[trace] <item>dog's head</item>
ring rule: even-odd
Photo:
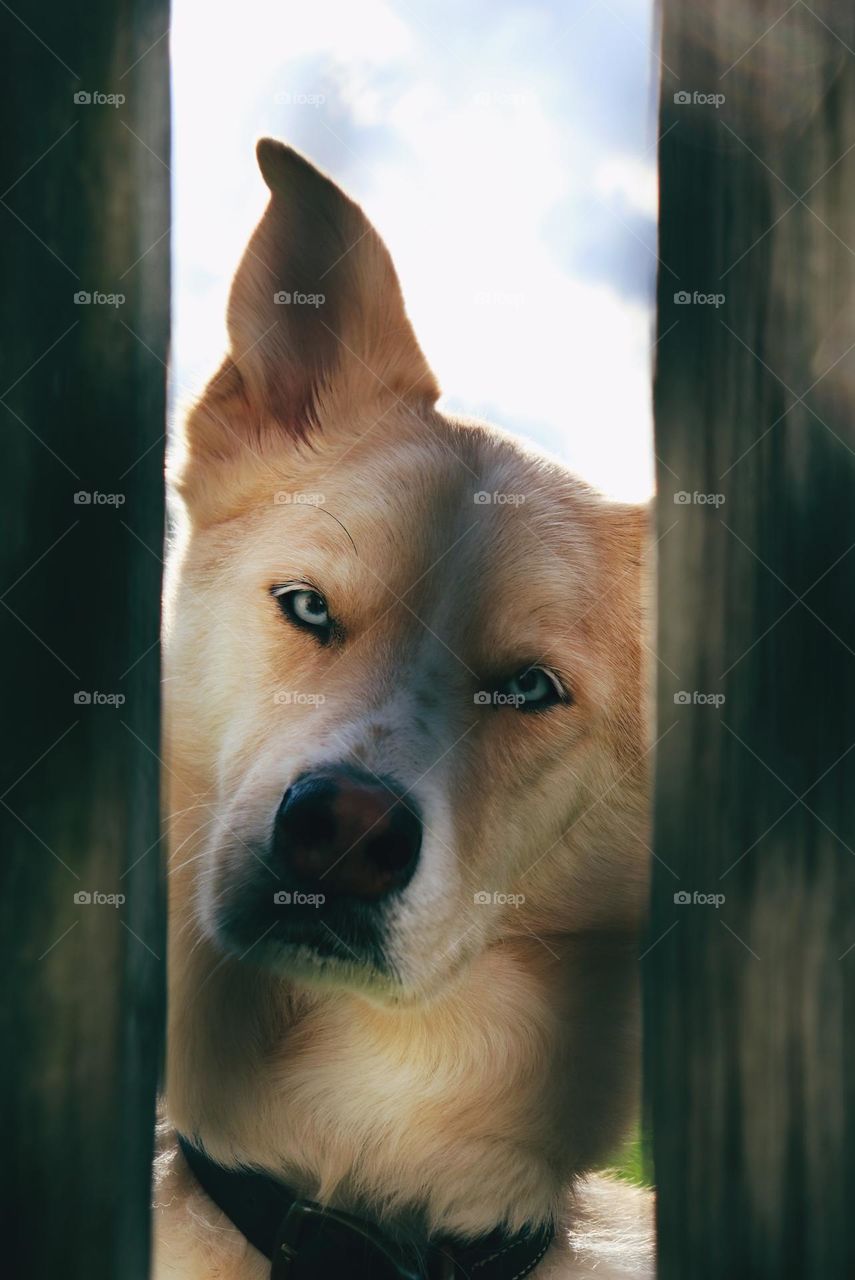
[[[181,871],[182,904],[219,948],[302,980],[356,986],[386,1000],[420,999],[438,989],[486,947],[513,937],[634,925],[645,893],[645,726],[642,620],[645,512],[608,502],[557,464],[489,426],[447,417],[434,408],[439,389],[409,325],[389,253],[359,208],[297,153],[268,139],[259,145],[259,162],[272,197],[235,276],[228,311],[230,354],[189,417],[177,481],[187,512],[169,613],[169,777],[180,780],[174,806],[205,818],[204,842]]]

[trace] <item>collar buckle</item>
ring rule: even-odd
[[[274,1244],[270,1280],[307,1280],[320,1274],[346,1275],[356,1280],[449,1280],[454,1276],[454,1266],[437,1271],[435,1265],[425,1272],[415,1253],[389,1239],[367,1222],[341,1211],[325,1208],[309,1200],[297,1199],[290,1207],[280,1227]]]

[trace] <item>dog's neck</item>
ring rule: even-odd
[[[346,1274],[353,1280],[376,1280],[378,1272],[404,1280],[457,1280],[478,1270],[485,1280],[516,1280],[534,1270],[552,1242],[556,1225],[552,1221],[528,1226],[513,1235],[501,1226],[473,1240],[455,1240],[447,1236],[433,1237],[425,1227],[412,1222],[402,1231],[400,1223],[377,1224],[369,1214],[361,1217],[302,1199],[279,1180],[248,1170],[225,1170],[190,1141],[179,1138],[181,1152],[197,1184],[252,1246],[271,1261],[271,1280],[289,1274],[296,1263],[300,1274],[324,1279],[331,1274]]]
[[[512,1232],[550,1217],[564,1187],[608,1152],[619,1137],[633,1103],[631,1035],[637,1007],[631,949],[581,940],[548,949],[535,939],[505,944],[488,951],[448,996],[421,1008],[384,1010],[355,994],[301,990],[258,969],[224,958],[203,938],[193,947],[173,947],[168,1086],[169,1116],[182,1133],[200,1139],[211,1156],[225,1165],[250,1164],[285,1180],[301,1195],[350,1212],[372,1211],[384,1220],[408,1222],[416,1212],[431,1232],[471,1238],[505,1223]],[[609,1034],[598,1024],[608,1016]]]

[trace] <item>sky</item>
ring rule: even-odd
[[[224,312],[230,279],[268,195],[253,158],[256,138],[272,134],[303,151],[360,203],[391,249],[414,328],[444,391],[441,407],[488,419],[537,443],[605,492],[625,500],[644,500],[653,490],[650,384],[656,237],[655,57],[652,7],[644,0],[301,0],[242,0],[238,6],[214,6],[204,0],[172,0],[174,234],[173,399],[177,409],[202,388],[226,347]]]

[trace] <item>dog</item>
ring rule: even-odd
[[[235,273],[227,311],[229,353],[188,416],[171,468],[179,512],[167,579],[165,634],[165,783],[169,822],[169,1004],[165,1110],[155,1171],[156,1280],[258,1280],[264,1276],[360,1275],[357,1244],[372,1256],[364,1275],[596,1277],[651,1274],[650,1194],[604,1177],[583,1177],[613,1154],[634,1113],[638,1050],[637,945],[648,887],[647,511],[606,499],[558,463],[495,427],[439,412],[439,388],[411,328],[388,250],[360,208],[296,150],[267,138],[256,149],[270,201]],[[296,1203],[284,1241],[271,1261],[240,1225],[245,1187]],[[340,1237],[325,1255],[324,1228]]]

